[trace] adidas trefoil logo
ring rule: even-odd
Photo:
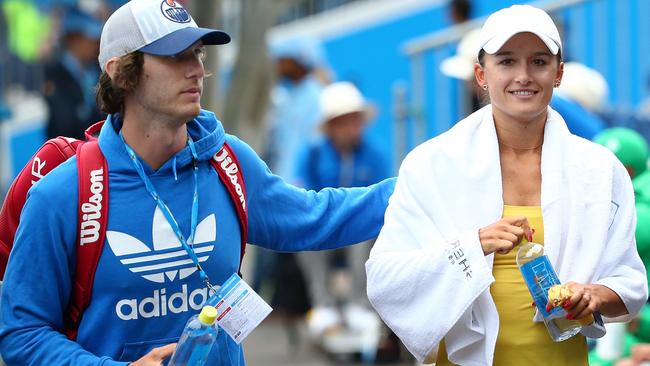
[[[165,283],[166,279],[171,282],[178,278],[183,279],[189,276],[197,270],[192,261],[173,231],[160,209],[156,207],[154,214],[152,228],[153,250],[136,238],[128,234],[115,231],[107,231],[106,235],[109,245],[113,252],[130,271],[137,274],[150,281],[158,283]],[[205,262],[208,258],[213,249],[216,238],[216,222],[215,215],[211,214],[200,222],[197,227],[193,247],[200,263]]]

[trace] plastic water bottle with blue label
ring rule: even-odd
[[[207,305],[203,307],[200,313],[190,318],[186,325],[177,345],[177,347],[170,360],[168,366],[202,366],[206,364],[207,358],[218,335],[218,327],[216,323],[217,311],[215,307]]]
[[[556,343],[570,338],[579,333],[582,328],[581,323],[576,320],[572,320],[566,319],[567,312],[561,307],[552,308],[550,312],[545,310],[548,302],[548,291],[552,286],[561,284],[559,279],[552,266],[548,258],[544,253],[544,248],[541,244],[529,242],[521,245],[516,257],[516,261],[528,288],[539,311],[543,317],[544,322],[551,337]]]

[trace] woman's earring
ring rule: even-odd
[[[555,88],[559,88],[561,83],[560,80],[557,80],[554,85]]]
[[[486,84],[485,83],[482,87],[483,90],[487,91],[488,89],[488,85]]]

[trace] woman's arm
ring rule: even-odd
[[[591,284],[568,282],[567,286],[573,291],[569,305],[565,307],[571,318],[578,319],[597,311],[607,318],[618,318],[609,321],[626,321],[637,314],[648,299],[648,289],[646,271],[637,251],[635,239],[636,217],[636,211],[632,186],[628,173],[619,161],[612,156],[613,161],[613,190],[611,200],[613,218],[608,230],[606,249],[599,264],[599,270],[600,276]]]

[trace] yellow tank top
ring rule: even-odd
[[[543,323],[537,323],[532,321],[535,309],[532,305],[532,298],[516,264],[517,246],[511,251],[506,254],[495,254],[493,268],[493,274],[496,280],[491,286],[490,291],[496,305],[499,316],[499,330],[494,357],[493,365],[560,366],[573,366],[588,365],[586,340],[581,334],[565,341],[556,343],[551,338]],[[544,243],[544,231],[541,206],[514,206],[504,205],[503,217],[520,216],[526,216],[530,225],[535,231],[533,241],[539,243]],[[452,365],[447,359],[444,342],[440,343],[436,365]]]

